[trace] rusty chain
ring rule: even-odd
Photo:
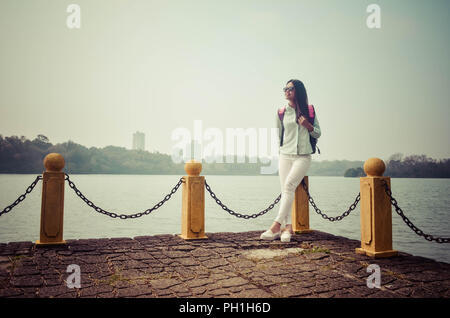
[[[433,235],[427,234],[426,234],[421,230],[414,225],[404,214],[402,210],[398,205],[396,199],[392,197],[392,193],[388,186],[386,182],[386,180],[382,179],[382,185],[384,186],[386,194],[387,194],[390,199],[391,203],[394,207],[397,213],[403,220],[408,226],[411,229],[418,235],[424,237],[426,240],[431,241],[435,241],[438,243],[448,243],[450,242],[450,238],[434,237]]]
[[[230,214],[237,217],[246,219],[255,218],[262,215],[266,213],[273,208],[275,204],[279,202],[281,198],[281,194],[275,199],[274,203],[270,204],[268,208],[257,213],[250,215],[241,214],[234,211],[230,209],[221,202],[217,197],[205,180],[205,187],[217,204],[221,206],[223,210],[227,211]],[[356,198],[354,203],[350,206],[348,210],[344,212],[341,216],[333,217],[329,217],[325,214],[321,212],[321,211],[316,205],[309,193],[303,179],[302,184],[307,194],[309,201],[314,208],[317,213],[321,215],[325,219],[332,221],[338,221],[349,215],[351,211],[355,209],[360,199],[360,194],[358,194]]]
[[[221,202],[217,197],[208,184],[205,179],[205,186],[207,190],[210,194],[212,198],[216,201],[217,204],[221,206],[223,210],[227,211],[230,214],[236,217],[245,219],[256,218],[267,213],[269,211],[280,201],[281,195],[281,194],[277,197],[273,203],[269,205],[269,207],[257,213],[255,213],[251,215],[247,215],[238,213],[230,209]]]
[[[316,205],[314,201],[310,195],[304,179],[302,179],[301,183],[308,197],[308,199],[311,204],[317,213],[322,216],[322,218],[326,219],[332,222],[341,220],[345,217],[349,215],[351,211],[353,211],[356,207],[360,200],[360,194],[359,192],[353,204],[352,203],[348,210],[343,213],[342,215],[335,217],[330,217],[323,213]]]
[[[70,186],[75,192],[88,206],[92,207],[95,211],[108,216],[112,218],[128,219],[132,219],[140,217],[144,215],[147,215],[157,209],[170,199],[171,195],[175,193],[178,189],[180,185],[184,182],[184,178],[182,176],[175,186],[174,186],[170,193],[165,196],[165,198],[158,203],[153,207],[143,212],[133,214],[129,215],[121,214],[120,215],[115,213],[106,211],[101,208],[96,206],[93,202],[86,198],[70,179],[68,174],[65,172],[65,180],[67,180]]]
[[[34,188],[39,180],[42,180],[43,177],[40,175],[39,174],[36,178],[27,189],[25,193],[19,196],[19,197],[15,202],[8,206],[2,211],[0,211],[0,216],[9,212],[17,205],[25,199],[27,194],[31,193]]]

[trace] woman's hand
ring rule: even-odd
[[[309,130],[307,131],[312,131],[314,128],[313,127],[306,118],[302,115],[301,115],[298,120],[298,123],[303,126],[307,129]]]

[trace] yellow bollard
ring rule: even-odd
[[[65,175],[62,171],[65,164],[64,158],[60,154],[54,153],[49,153],[44,159],[44,165],[46,170],[43,174],[42,199],[41,206],[40,240],[35,241],[37,246],[48,245],[57,245],[67,243],[63,239],[64,190]]]
[[[205,224],[204,216],[205,204],[204,199],[205,181],[204,176],[199,175],[202,169],[201,163],[191,160],[185,164],[185,170],[188,175],[184,177],[184,182],[182,185],[182,228],[180,237],[186,240],[191,239],[206,239],[204,222]]]
[[[360,177],[360,196],[361,212],[360,216],[361,224],[361,248],[356,248],[356,253],[366,255],[375,258],[379,258],[395,256],[399,253],[392,249],[392,212],[390,200],[386,193],[381,181],[385,179],[390,188],[390,178],[382,176],[385,170],[385,164],[380,158],[369,158],[364,164],[364,170],[367,177]]]
[[[309,233],[313,231],[309,227],[309,203],[308,199],[307,194],[301,183],[300,183],[296,190],[292,208],[292,223],[293,231],[298,234],[305,233]],[[304,176],[304,181],[308,189],[309,187],[308,176]]]

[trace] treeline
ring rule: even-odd
[[[351,168],[345,171],[344,176],[345,177],[361,177],[365,176],[365,173],[362,167],[357,167],[359,168]]]
[[[428,178],[450,178],[450,158],[438,160],[430,158],[425,155],[411,155],[403,158],[403,154],[397,153],[390,157],[386,165],[386,171],[384,175],[392,177]]]
[[[129,150],[123,147],[109,146],[102,148],[92,147],[88,148],[72,141],[53,145],[45,135],[39,135],[33,140],[28,140],[23,136],[19,137],[15,136],[7,137],[0,136],[0,173],[19,173],[23,174],[40,173],[44,170],[43,159],[49,153],[59,153],[64,157],[65,165],[63,171],[70,174],[168,174],[185,175],[184,163],[174,164],[170,155],[157,152],[152,152],[137,150]],[[202,163],[202,174],[245,175],[260,175],[260,164],[250,163],[242,163],[238,164],[230,163]]]
[[[365,163],[362,161],[336,160],[332,161],[324,160],[326,161],[317,161],[313,160],[310,167],[308,171],[308,175],[313,176],[343,176],[345,172],[350,169],[361,166]]]
[[[438,160],[430,158],[425,155],[412,155],[404,157],[401,153],[393,154],[385,163],[386,165],[386,169],[383,175],[391,177],[414,178],[450,178],[450,158],[446,159]],[[363,162],[360,167],[347,169],[344,174],[345,177],[358,177],[365,176],[365,173],[363,169]]]
[[[71,141],[59,144],[53,145],[45,135],[38,135],[34,140],[29,140],[23,136],[4,137],[0,134],[0,173],[40,174],[44,170],[43,160],[46,155],[53,152],[59,153],[65,158],[65,167],[63,171],[70,174],[168,174],[185,175],[184,163],[175,164],[169,154],[136,150],[129,150],[123,147],[109,146],[102,148],[92,147],[88,148]],[[450,178],[450,159],[438,161],[422,155],[415,155],[402,158],[403,154],[395,154],[386,162],[387,168],[384,175],[393,177],[436,178]],[[364,161],[334,160],[336,161],[313,161],[308,172],[308,176],[340,176],[357,177],[365,175],[362,168]],[[249,163],[248,157],[244,163],[218,163],[209,163],[203,162],[201,175],[215,174],[220,175],[261,175],[261,166],[269,166],[265,162]]]

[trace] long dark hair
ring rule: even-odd
[[[308,99],[306,90],[304,85],[300,80],[294,79],[290,79],[286,84],[286,85],[291,82],[294,85],[295,89],[295,97],[297,101],[298,107],[295,108],[297,125],[298,123],[298,118],[302,115],[312,124],[313,124],[312,120],[309,115],[308,103]]]

